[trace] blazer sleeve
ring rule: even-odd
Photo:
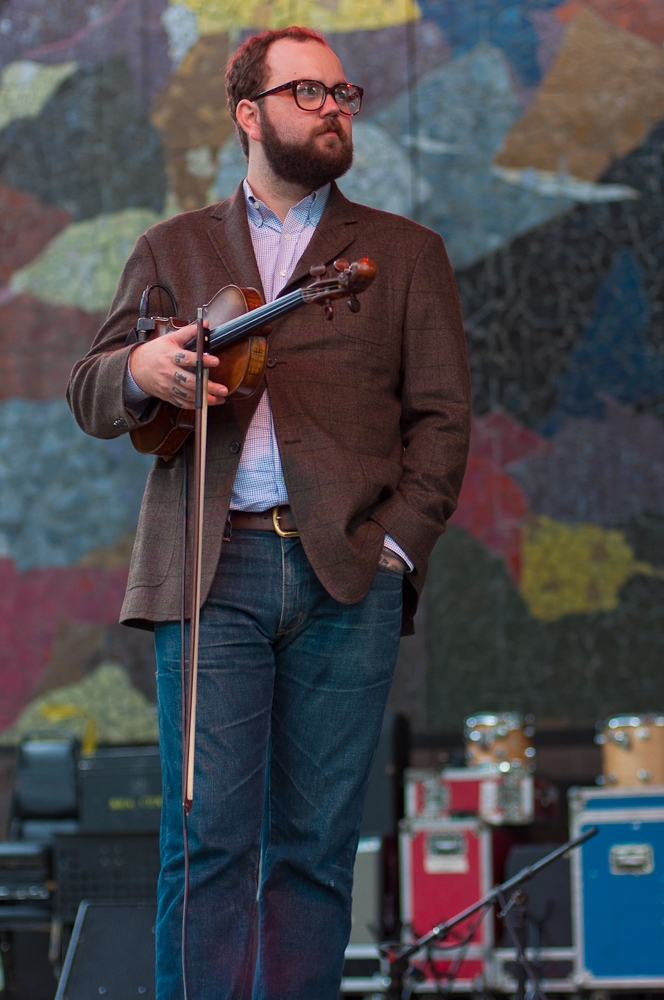
[[[441,237],[432,232],[422,247],[415,264],[408,290],[402,339],[402,408],[401,431],[403,448],[401,480],[395,493],[373,514],[373,518],[404,550],[414,563],[416,572],[423,572],[432,548],[456,507],[466,465],[470,434],[471,392],[467,350],[460,304],[453,273]]]
[[[136,345],[125,346],[126,337],[134,327],[138,317],[141,294],[148,285],[158,281],[156,265],[147,237],[141,235],[125,265],[107,318],[84,358],[73,366],[67,389],[67,400],[78,425],[87,433],[98,438],[113,438],[137,426],[139,422],[135,414],[125,407],[123,400],[123,383],[129,355]]]

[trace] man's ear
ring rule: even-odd
[[[257,104],[246,99],[242,99],[238,104],[236,108],[236,115],[238,123],[248,137],[255,141],[261,141],[260,126],[260,110]]]

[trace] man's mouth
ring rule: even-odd
[[[333,134],[337,135],[339,138],[343,138],[342,129],[338,126],[333,124],[329,124],[324,128],[319,131],[314,135],[320,135],[327,136]]]

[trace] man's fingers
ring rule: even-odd
[[[197,324],[189,324],[188,326],[178,329],[167,335],[175,348],[175,356],[181,360],[176,360],[175,363],[184,367],[190,367],[194,365],[196,361],[196,355],[195,351],[187,350],[186,345],[196,336],[197,328]],[[219,360],[213,355],[205,354],[203,359],[206,367],[214,367],[219,364]],[[207,328],[208,322],[207,320],[203,322]]]
[[[173,357],[174,364],[184,368],[193,368],[196,363],[196,354],[192,352],[176,348]],[[219,363],[219,359],[213,355],[205,354],[203,358],[204,367],[211,368],[216,367]]]
[[[191,323],[184,327],[175,330],[168,334],[172,341],[180,346],[186,345],[192,338],[196,336],[197,330],[197,323]]]
[[[180,349],[176,349],[173,356],[173,360],[175,365],[185,368],[192,368],[196,362],[196,355],[188,351]]]

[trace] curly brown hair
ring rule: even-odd
[[[267,79],[267,53],[273,42],[286,38],[301,42],[315,41],[327,47],[327,43],[321,34],[309,28],[298,26],[291,26],[282,29],[265,31],[251,36],[239,47],[227,65],[225,79],[227,102],[244,154],[248,159],[248,137],[237,121],[236,112],[238,103],[243,99],[249,99],[264,90]]]

